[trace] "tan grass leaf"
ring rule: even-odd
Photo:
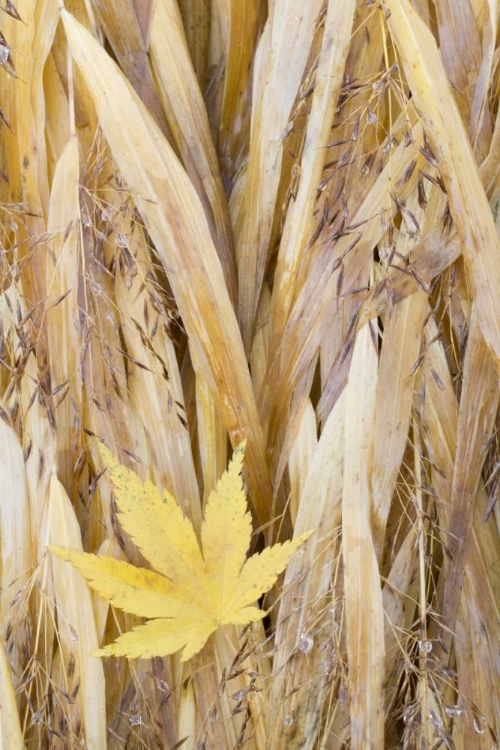
[[[471,274],[477,306],[478,321],[488,345],[493,351],[498,362],[500,358],[500,314],[498,303],[500,296],[500,243],[472,150],[447,78],[434,38],[408,0],[386,0],[390,15],[388,22],[410,86],[416,106],[421,112],[425,128],[435,150],[449,196],[451,213],[461,239],[463,254]]]
[[[180,164],[148,113],[119,70],[96,40],[68,13],[63,10],[62,17],[72,52],[93,96],[101,125],[118,165],[130,188],[170,280],[190,341],[232,439],[236,443],[248,436],[247,464],[251,496],[261,523],[267,523],[272,503],[272,493],[264,449],[264,442],[241,338],[220,265],[200,201]]]

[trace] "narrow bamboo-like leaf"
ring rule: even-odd
[[[288,565],[285,578],[276,635],[277,650],[273,663],[274,675],[270,698],[268,747],[277,746],[283,736],[285,715],[293,715],[295,719],[291,736],[286,736],[287,743],[296,742],[297,747],[313,748],[321,732],[320,715],[330,689],[330,674],[325,656],[335,623],[333,619],[329,590],[334,562],[340,550],[340,540],[337,536],[341,520],[343,483],[344,427],[346,396],[344,391],[330,414],[315,449],[302,493],[295,525],[296,534],[309,527],[317,528],[316,532],[306,544],[302,555],[294,557]],[[304,638],[304,634],[312,639],[313,645],[305,659],[289,659]],[[310,688],[313,675],[314,689]]]
[[[205,83],[208,64],[208,52],[210,35],[211,19],[211,15],[210,0],[179,0],[179,7],[183,21],[186,36],[191,58],[200,88],[203,89]]]
[[[321,1],[311,0],[297,13],[293,3],[281,2],[274,4],[268,20],[269,30],[269,54],[260,80],[265,83],[259,100],[254,103],[255,113],[253,118],[242,230],[237,247],[239,294],[239,316],[245,347],[249,352],[253,334],[254,321],[265,270],[281,171],[284,133],[292,113],[292,108],[302,81],[314,37],[316,20],[321,8]]]
[[[259,0],[216,0],[219,10],[219,17],[227,21],[228,29],[226,47],[224,86],[222,98],[221,117],[218,147],[224,181],[228,185],[232,185],[237,170],[241,165],[247,153],[248,122],[250,118],[248,103],[251,93],[250,86],[252,64],[261,7]]]
[[[499,402],[498,378],[493,358],[485,343],[479,327],[475,308],[472,309],[467,348],[464,366],[463,382],[457,426],[457,443],[449,517],[449,551],[453,564],[450,568],[444,584],[441,603],[444,623],[449,630],[444,637],[448,643],[454,628],[456,615],[459,610],[460,596],[466,562],[471,539],[475,503],[481,477],[481,471],[486,457],[485,448],[494,430],[494,424]]]
[[[67,383],[65,392],[54,411],[58,429],[58,467],[59,475],[66,488],[70,489],[79,450],[79,431],[81,422],[82,392],[81,353],[82,346],[80,320],[76,312],[78,308],[80,271],[79,236],[80,207],[79,196],[80,163],[77,136],[73,134],[65,146],[56,166],[51,192],[48,219],[48,230],[51,234],[50,249],[46,254],[47,305],[46,318],[48,326],[48,342],[51,382],[52,390]]]
[[[146,43],[136,13],[135,3],[131,0],[95,0],[93,6],[104,29],[108,40],[125,74],[158,125],[167,138],[172,137],[163,113],[151,70]]]
[[[296,198],[288,210],[278,257],[273,298],[272,323],[273,342],[279,341],[296,291],[298,268],[314,230],[318,185],[321,181],[323,166],[328,157],[328,149],[320,147],[331,140],[331,130],[343,79],[348,47],[356,3],[352,0],[344,3],[329,3],[325,21],[322,43],[306,136],[305,146],[302,155],[299,186]]]
[[[12,426],[6,423],[4,419],[0,419],[0,496],[2,500],[0,506],[0,637],[2,645],[7,633],[11,632],[8,645],[9,658],[17,674],[23,669],[22,641],[11,633],[16,614],[11,603],[21,596],[28,579],[28,572],[36,560],[36,551],[31,544],[29,496],[28,498],[23,452],[18,438]]]
[[[424,125],[435,149],[450,200],[450,209],[461,240],[463,253],[471,274],[477,306],[478,321],[487,343],[494,353],[497,360],[500,360],[500,315],[497,302],[500,296],[500,245],[488,202],[464,127],[440,58],[435,40],[408,0],[389,0],[386,4],[390,12],[389,24],[396,46],[401,57],[416,106],[421,110]]]
[[[104,691],[104,673],[102,664],[90,655],[98,644],[90,593],[80,575],[53,555],[50,564],[49,589],[55,598],[55,607],[59,647],[59,655],[63,669],[67,669],[72,664],[68,686],[71,692],[78,683],[75,701],[71,706],[70,724],[73,732],[79,721],[87,746],[98,748],[106,745],[106,725]],[[82,548],[80,531],[75,514],[63,486],[53,473],[50,484],[48,505],[46,512],[44,530],[50,542],[63,545],[79,552]]]
[[[23,739],[16,702],[11,670],[2,644],[0,651],[0,739],[2,748],[8,748],[12,750],[23,750],[25,746]]]
[[[130,363],[139,362],[142,366],[131,364],[128,368],[128,385],[131,407],[143,425],[152,474],[157,485],[164,487],[178,498],[182,508],[198,531],[201,521],[199,491],[186,422],[184,398],[175,347],[171,338],[170,323],[167,310],[158,294],[158,282],[152,259],[149,254],[144,230],[135,220],[131,211],[133,201],[127,201],[124,207],[121,191],[112,188],[115,165],[111,159],[102,173],[107,188],[101,194],[113,216],[113,231],[104,247],[108,264],[117,263],[114,278],[114,289],[121,329]]]
[[[212,234],[215,247],[219,255],[230,298],[235,305],[237,294],[236,279],[236,267],[228,207],[219,170],[219,165],[202,96],[189,56],[177,3],[172,0],[155,0],[150,35],[150,54],[163,106],[167,115],[181,159],[202,203]]]
[[[338,278],[340,270],[335,262],[336,255],[327,254],[312,267],[294,303],[278,347],[272,349],[269,373],[266,383],[266,390],[273,392],[274,400],[270,417],[270,428],[269,443],[273,445],[281,420],[299,380],[311,365],[322,339],[325,325],[341,307],[343,301],[338,299]],[[378,216],[385,205],[390,184],[402,177],[410,162],[415,159],[418,165],[420,160],[418,141],[423,131],[417,125],[413,130],[416,141],[407,147],[402,143],[393,153],[390,162],[380,174],[352,220],[353,225],[361,223],[363,231],[358,230],[355,236],[350,233],[338,239],[336,250],[340,255],[349,249],[344,288],[349,289],[360,273],[366,274],[371,258],[371,251],[383,234],[379,221],[373,221],[372,216]],[[401,195],[405,195],[416,181],[416,175],[402,188]],[[266,400],[266,392],[262,400]]]
[[[169,277],[192,346],[196,349],[198,361],[225,421],[226,427],[235,444],[248,437],[247,464],[251,496],[260,521],[264,523],[269,519],[272,496],[262,434],[240,334],[228,294],[219,260],[215,250],[201,204],[184,171],[151,118],[105,51],[71,15],[63,11],[62,16],[74,58],[86,80],[95,102],[101,125],[122,173],[131,189]]]
[[[353,750],[382,747],[384,743],[384,701],[383,684],[385,672],[384,623],[380,576],[373,541],[371,525],[372,501],[370,491],[370,478],[373,456],[373,431],[374,427],[377,359],[369,329],[367,325],[358,333],[347,387],[345,431],[344,477],[342,509],[342,551],[345,569],[345,581],[347,644],[350,668],[351,713],[351,741]]]

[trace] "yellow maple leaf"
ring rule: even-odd
[[[245,446],[243,442],[235,451],[228,468],[209,497],[201,530],[201,549],[193,528],[172,496],[166,490],[162,495],[150,480],[143,482],[136,474],[119,463],[103,445],[99,447],[112,479],[121,524],[156,572],[103,556],[77,552],[53,546],[48,548],[57,556],[72,563],[87,580],[91,587],[114,606],[132,614],[152,619],[122,635],[113,643],[95,652],[96,656],[122,656],[145,658],[171,654],[183,648],[181,661],[186,661],[201,650],[209,636],[219,627],[228,624],[244,625],[261,619],[267,614],[254,603],[271,588],[295,551],[313,532],[307,532],[295,539],[269,548],[246,559],[252,532],[251,516],[248,511],[241,475]]]

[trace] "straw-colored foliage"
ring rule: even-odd
[[[0,746],[7,748],[149,748],[291,750],[499,749],[500,745],[500,457],[499,422],[500,324],[500,5],[495,0],[0,0],[0,639]],[[147,562],[174,554],[178,529],[189,529],[190,566],[231,581],[253,616],[224,623],[220,610],[188,661],[173,647],[163,658],[97,658],[91,654],[129,633],[143,632],[155,609],[116,608],[90,588],[77,569],[46,550],[63,547],[72,561],[97,553],[117,569],[157,581]],[[239,488],[240,536],[211,524],[214,491],[232,452],[246,439],[244,472],[252,526]],[[134,482],[169,493],[154,540],[143,513],[130,517],[121,505],[99,443]],[[241,579],[253,560],[268,560],[265,581],[247,596]],[[271,563],[272,548],[291,551],[313,529],[280,577]],[[216,598],[223,589],[211,579],[202,585]]]

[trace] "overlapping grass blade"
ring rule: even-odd
[[[236,443],[248,436],[247,464],[251,494],[258,517],[265,523],[269,518],[270,500],[270,484],[264,452],[264,443],[241,339],[221,268],[201,205],[191,184],[167,143],[118,70],[93,38],[67,12],[62,14],[71,49],[93,95],[101,125],[121,171],[135,195],[135,201],[154,240],[175,294],[190,341],[232,439]],[[123,129],[123,121],[130,123]]]

